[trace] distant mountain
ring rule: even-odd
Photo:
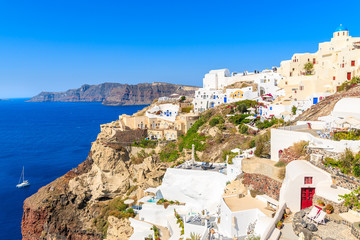
[[[188,96],[193,96],[198,87],[181,85],[166,83],[158,83],[143,83],[134,85],[115,83],[105,83],[97,85],[90,85],[86,84],[77,89],[73,89],[63,92],[42,92],[27,101],[30,102],[101,102],[106,105],[144,105],[151,104],[153,100],[162,97],[169,96],[172,94],[176,94]]]

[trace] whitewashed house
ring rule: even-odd
[[[297,160],[289,163],[286,167],[286,174],[280,192],[280,204],[281,206],[284,202],[294,213],[302,209],[310,207],[313,205],[313,196],[316,195],[337,203],[340,203],[339,196],[351,192],[348,190],[340,187],[332,188],[331,186],[333,182],[330,174],[319,168],[304,160]]]

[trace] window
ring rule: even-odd
[[[351,62],[351,66],[355,66],[355,61],[353,59]]]
[[[337,77],[333,76],[333,80],[336,80],[336,78]]]
[[[316,60],[317,59],[313,58],[313,64],[316,64]]]
[[[312,177],[305,177],[304,180],[304,184],[312,184]]]

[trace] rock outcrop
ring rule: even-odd
[[[22,224],[22,234],[24,240],[46,239],[57,240],[69,239],[74,240],[101,240],[107,235],[107,239],[128,239],[133,231],[128,220],[124,218],[120,219],[110,215],[107,219],[107,234],[100,232],[93,224],[94,220],[113,198],[138,198],[143,196],[143,190],[149,187],[155,187],[159,185],[166,170],[167,166],[159,162],[157,155],[148,155],[140,162],[134,162],[131,147],[107,145],[104,140],[111,137],[106,131],[102,131],[94,143],[86,160],[76,168],[42,188],[35,194],[25,200]],[[115,121],[108,126],[116,125]]]
[[[319,117],[330,115],[336,103],[340,100],[347,97],[360,97],[360,86],[356,86],[346,91],[337,92],[334,94],[327,97],[311,107],[296,118],[295,121],[314,121],[318,120],[318,116]]]
[[[145,83],[134,85],[115,83],[104,83],[97,85],[88,85],[86,84],[77,89],[73,89],[63,92],[42,92],[28,101],[31,102],[101,102],[106,105],[147,105],[152,103],[154,99],[158,99],[160,97],[170,96],[173,94],[177,94],[187,96],[193,96],[198,87],[179,85],[167,83]]]

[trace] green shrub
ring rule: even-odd
[[[329,165],[333,167],[340,167],[340,162],[332,158],[326,157],[325,159],[325,163],[323,163],[327,166],[329,166]]]
[[[353,77],[350,81],[346,81],[338,87],[338,91],[348,90],[349,89],[355,86],[360,83],[360,77]]]
[[[260,157],[269,157],[270,155],[270,132],[268,131],[267,133],[260,135],[255,138],[255,144],[256,148],[254,152],[255,156]]]
[[[231,117],[230,117],[229,121],[236,125],[239,125],[245,123],[249,123],[250,121],[251,120],[245,118],[251,115],[249,114],[237,114],[235,115]]]
[[[239,127],[239,132],[242,134],[248,134],[249,127],[247,125],[241,124]]]
[[[209,121],[209,125],[213,127],[219,124],[221,124],[225,122],[222,116],[219,115],[214,117]]]
[[[201,151],[205,149],[205,143],[202,142],[206,140],[206,135],[201,135],[197,132],[200,128],[203,125],[208,121],[211,116],[212,113],[209,111],[200,117],[200,119],[195,122],[191,128],[187,131],[186,135],[183,135],[179,137],[179,142],[178,140],[179,146],[179,151],[181,152],[184,148],[188,149],[192,149],[192,144],[194,144],[197,151]]]
[[[219,125],[219,119],[215,117],[213,118],[209,121],[209,125],[213,127],[217,125],[218,123]]]
[[[99,233],[100,232],[105,238],[107,232],[108,226],[109,224],[107,220],[109,216],[113,216],[119,218],[127,218],[136,216],[132,208],[127,209],[129,205],[125,204],[124,204],[123,200],[119,197],[113,199],[106,204],[108,205],[103,205],[99,214],[94,220],[93,218],[93,225]]]
[[[245,103],[241,103],[237,106],[237,110],[242,113],[243,113],[247,112],[247,108],[248,108],[246,104]]]
[[[275,165],[277,167],[285,167],[287,164],[286,163],[282,161],[278,161]]]
[[[183,107],[181,110],[181,112],[186,113],[190,113],[193,108],[191,107]]]
[[[354,165],[353,168],[353,173],[355,177],[360,177],[360,165]]]
[[[164,162],[172,162],[178,159],[180,155],[179,150],[178,152],[176,144],[171,142],[172,143],[168,143],[161,151],[159,155],[160,156],[160,160]]]
[[[139,141],[141,142],[135,141],[134,140],[133,146],[145,148],[155,148],[157,144],[157,141],[151,140],[143,139],[141,140]]]
[[[222,156],[223,161],[225,162],[228,155],[229,157],[229,164],[232,164],[232,160],[237,154],[238,153],[234,153],[230,151],[223,151]]]
[[[250,142],[249,146],[250,148],[254,148],[256,146],[255,139],[252,139]]]

